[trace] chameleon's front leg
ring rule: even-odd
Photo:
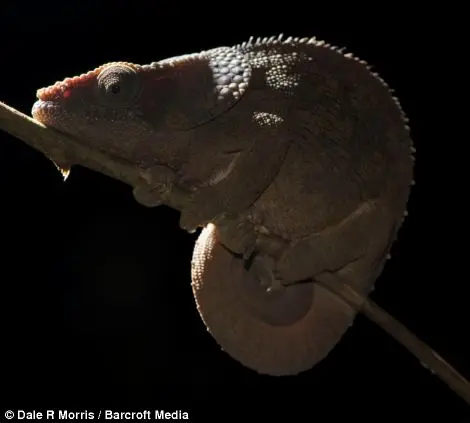
[[[252,141],[250,147],[229,153],[233,158],[227,166],[219,172],[219,176],[193,192],[181,214],[180,225],[183,229],[191,231],[226,215],[237,216],[247,211],[272,182],[278,173],[285,158],[290,145],[290,137],[282,132],[283,119],[273,113],[254,113],[252,125],[243,125],[243,137],[250,137]],[[234,140],[232,144],[237,145]]]
[[[247,261],[222,246],[217,227],[210,223],[202,231],[194,249],[192,264],[192,287],[198,310],[208,330],[223,349],[231,356],[246,366],[260,373],[272,375],[291,375],[307,370],[323,359],[341,338],[353,321],[357,311],[321,285],[310,283],[272,289],[274,262],[271,258],[259,254],[251,261]]]

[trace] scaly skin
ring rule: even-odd
[[[347,284],[366,296],[382,269],[403,219],[412,179],[411,142],[403,113],[384,82],[361,61],[315,39],[285,39],[277,37],[170,59],[144,66],[120,62],[105,65],[86,74],[38,91],[38,101],[33,108],[33,117],[132,164],[152,175],[147,185],[133,187],[136,200],[148,206],[163,204],[171,197],[172,186],[187,191],[187,201],[181,210],[181,226],[189,231],[204,225],[194,251],[192,265],[193,290],[198,309],[209,331],[225,351],[245,365],[261,373],[276,375],[295,374],[310,368],[326,356],[351,325],[358,311],[331,292],[331,284]]]

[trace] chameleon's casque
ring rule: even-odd
[[[38,91],[32,114],[39,121],[78,138],[82,142],[131,163],[148,176],[133,189],[136,200],[148,206],[171,203],[176,191],[186,193],[181,208],[181,226],[189,231],[204,226],[195,247],[192,264],[192,286],[199,313],[211,334],[226,352],[246,366],[271,375],[295,374],[310,368],[325,357],[352,324],[358,310],[336,295],[334,287],[346,284],[362,295],[367,295],[382,270],[403,219],[412,179],[412,145],[403,111],[383,80],[371,71],[365,63],[317,39],[280,37],[253,40],[234,47],[223,47],[140,66],[124,62],[109,63],[78,77],[70,78]]]

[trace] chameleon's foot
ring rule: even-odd
[[[242,258],[233,254],[219,243],[217,228],[213,225],[208,225],[201,233],[194,250],[192,265],[192,286],[199,313],[209,331],[221,347],[231,356],[246,366],[260,373],[279,376],[299,373],[312,367],[326,356],[339,340],[352,323],[357,311],[324,287],[313,283],[292,285],[287,287],[277,286],[280,282],[272,275],[272,265],[267,258],[259,258],[246,266]]]
[[[133,195],[135,200],[140,204],[146,207],[155,207],[161,205],[162,203],[161,197],[157,195],[154,191],[145,186],[138,186],[133,189]]]
[[[173,187],[175,179],[175,175],[174,171],[163,165],[155,165],[149,169],[141,170],[142,184],[133,188],[133,195],[136,201],[142,205],[148,207],[155,207],[164,203],[166,196],[168,196]]]
[[[253,254],[253,258],[245,261],[245,270],[253,276],[253,280],[258,283],[261,288],[265,290],[267,294],[272,294],[283,287],[282,281],[278,272],[275,271],[275,261],[273,258],[266,256]]]

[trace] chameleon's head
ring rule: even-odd
[[[46,88],[38,89],[37,94],[38,99],[34,104],[32,110],[33,117],[47,126],[53,127],[61,131],[75,136],[85,141],[100,143],[111,141],[125,145],[131,140],[143,135],[150,129],[146,121],[145,111],[150,112],[153,106],[150,97],[142,95],[144,87],[151,82],[151,72],[142,71],[142,67],[123,62],[116,62],[107,64],[79,76],[66,79]]]
[[[97,147],[127,154],[150,137],[154,138],[160,134],[165,139],[171,138],[172,133],[188,130],[208,122],[237,102],[244,90],[247,69],[234,61],[233,69],[238,72],[232,74],[217,64],[219,56],[202,54],[182,56],[142,66],[124,62],[115,62],[106,64],[84,74],[58,82],[51,86],[37,91],[37,99],[31,111],[34,118],[47,126],[53,127]]]

